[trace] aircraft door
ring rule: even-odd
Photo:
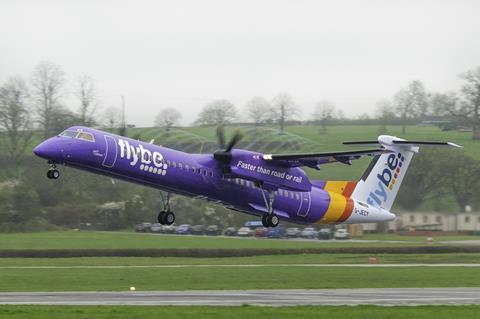
[[[116,161],[117,157],[117,148],[116,141],[114,137],[108,135],[104,135],[105,143],[105,150],[104,159],[102,165],[102,166],[110,168],[113,167]]]
[[[308,214],[310,210],[311,204],[311,192],[300,192],[300,201],[299,208],[297,212],[297,215],[302,217],[306,217]]]

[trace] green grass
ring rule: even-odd
[[[355,239],[368,240],[396,241],[417,242],[423,243],[427,242],[427,236],[405,236],[394,234],[366,234]],[[476,240],[480,240],[480,236],[457,235],[459,236],[433,236],[434,242],[462,241]]]
[[[83,231],[54,231],[50,232],[0,234],[0,249],[114,249],[183,248],[227,248],[231,249],[252,248],[303,248],[326,247],[365,247],[392,246],[411,245],[416,243],[401,243],[397,244],[387,243],[375,243],[330,242],[314,241],[304,241],[269,239],[263,239],[247,238],[249,239],[219,237],[197,236],[161,235],[153,234],[142,234],[130,232],[105,232]]]
[[[301,264],[368,264],[368,258],[372,255],[360,254],[304,254],[302,255],[275,255],[244,257],[204,258],[176,257],[87,257],[65,258],[0,258],[0,267],[10,267],[21,266],[25,267],[48,266],[108,266],[129,265],[142,266],[171,265],[274,265]],[[421,263],[429,264],[452,263],[480,263],[480,254],[476,253],[461,253],[459,254],[378,254],[373,256],[378,258],[380,264],[404,264]]]
[[[191,248],[232,249],[255,248],[296,248],[335,247],[384,247],[412,245],[424,245],[427,237],[419,236],[401,236],[393,234],[381,235],[364,235],[358,239],[372,240],[372,242],[308,241],[278,239],[238,238],[199,236],[188,236],[168,235],[148,234],[128,232],[72,231],[60,231],[25,233],[0,233],[0,249],[122,249],[143,249],[182,248],[187,249]],[[435,243],[440,244],[445,241],[456,240],[479,240],[480,236],[439,236],[434,239]],[[397,241],[400,243],[376,242],[377,240],[384,241]]]
[[[126,291],[131,286],[135,286],[139,291],[154,290],[214,290],[237,289],[306,289],[329,288],[369,288],[430,287],[480,287],[479,269],[475,267],[391,267],[387,268],[341,267],[322,267],[295,265],[288,266],[250,267],[216,267],[150,268],[78,268],[34,269],[4,268],[0,270],[0,291]]]
[[[458,306],[401,306],[392,307],[370,306],[307,306],[285,307],[267,307],[251,306],[229,307],[191,306],[168,306],[164,307],[148,306],[54,306],[20,305],[2,305],[0,309],[0,318],[17,319],[23,318],[38,319],[62,319],[66,318],[75,319],[94,319],[117,318],[134,319],[167,318],[171,319],[184,318],[194,318],[198,319],[209,318],[243,318],[247,317],[268,319],[289,318],[318,318],[341,319],[345,318],[358,319],[409,319],[413,318],[420,319],[443,319],[460,318],[464,319],[477,318],[480,310],[480,306],[476,305]]]

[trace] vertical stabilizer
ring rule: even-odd
[[[378,137],[378,143],[385,149],[385,153],[375,157],[372,161],[355,188],[351,197],[359,201],[390,211],[414,154],[418,152],[420,146],[446,146],[461,147],[453,143],[441,142],[407,141],[393,136],[383,135]],[[375,142],[367,141],[369,142],[347,142],[343,144],[352,145],[371,144]]]
[[[414,153],[418,151],[418,147],[406,146],[397,146],[390,142],[394,139],[399,139],[395,137],[385,136],[380,136],[378,142],[386,149],[385,153],[375,157],[363,175],[352,194],[352,198],[389,211],[392,206]]]

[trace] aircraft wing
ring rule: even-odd
[[[387,150],[378,148],[379,149],[374,149],[351,151],[330,152],[324,153],[315,153],[293,154],[267,154],[263,155],[263,160],[276,164],[291,167],[307,166],[316,169],[320,169],[320,166],[324,164],[339,162],[344,164],[351,165],[351,161],[357,159],[367,156],[375,156],[387,152]]]

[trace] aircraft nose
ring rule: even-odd
[[[47,147],[45,146],[45,142],[42,142],[42,143],[38,145],[33,149],[33,153],[38,156],[44,158],[46,158],[48,154]]]
[[[58,160],[58,154],[59,152],[57,148],[51,140],[50,139],[43,142],[36,146],[33,150],[34,154],[40,157],[50,160]]]

